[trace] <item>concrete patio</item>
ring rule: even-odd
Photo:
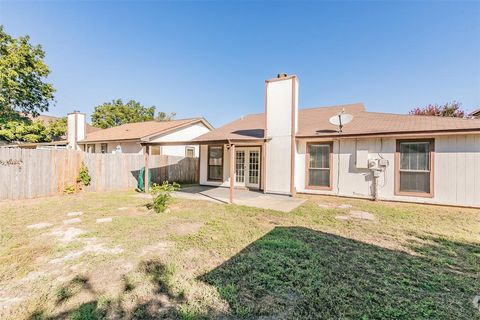
[[[296,208],[306,201],[303,199],[293,198],[289,196],[267,194],[257,191],[253,191],[241,189],[235,189],[234,194],[234,204],[242,205],[265,209],[269,209],[286,212],[289,212]],[[219,203],[229,203],[229,188],[221,187],[191,186],[172,193],[173,196],[177,198],[209,201]]]

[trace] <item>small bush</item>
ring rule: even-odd
[[[91,176],[90,178],[88,167],[82,162],[82,164],[80,168],[79,174],[77,178],[77,183],[84,185],[82,186],[86,186],[90,185],[91,180]]]
[[[67,194],[74,194],[76,191],[76,189],[74,185],[68,185],[70,186],[66,186],[64,189],[64,193]]]
[[[164,212],[166,210],[171,199],[171,192],[177,190],[181,187],[178,183],[174,182],[171,185],[168,181],[164,181],[162,185],[156,184],[152,184],[150,192],[153,198],[153,202],[150,206],[155,212],[160,213]]]

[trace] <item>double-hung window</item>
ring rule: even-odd
[[[307,143],[307,182],[305,187],[315,189],[331,189],[332,185],[331,173],[332,157],[332,151],[333,147],[332,143]]]
[[[403,141],[401,140],[397,142],[397,194],[403,195],[422,196],[431,196],[433,193],[432,173],[433,169],[433,163],[432,158],[434,147],[434,140],[425,140]]]
[[[208,180],[213,181],[223,181],[223,146],[208,146]]]

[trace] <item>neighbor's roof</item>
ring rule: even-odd
[[[362,103],[307,109],[300,109],[298,115],[298,128],[297,137],[339,137],[338,128],[329,123],[329,118],[345,109],[346,113],[352,114],[354,118],[352,122],[344,126],[341,136],[356,136],[382,134],[432,133],[437,132],[476,130],[480,131],[480,120],[445,117],[394,114],[371,112],[366,111]],[[249,115],[198,137],[194,141],[200,142],[234,140],[261,140],[264,136],[265,116],[264,113]]]
[[[132,123],[122,125],[89,133],[87,132],[86,138],[78,142],[80,143],[91,142],[109,141],[130,140],[139,140],[153,135],[164,134],[169,132],[194,123],[201,122],[210,129],[214,128],[203,118],[191,118],[189,119],[183,119],[167,121],[151,121]]]
[[[479,108],[475,110],[470,113],[469,116],[480,116],[480,108]]]

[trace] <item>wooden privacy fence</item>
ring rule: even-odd
[[[75,186],[80,167],[82,162],[87,166],[91,179],[91,184],[83,189],[86,191],[106,191],[130,189],[137,188],[139,171],[145,164],[144,155],[138,154],[94,154],[68,150],[47,150],[4,148],[0,148],[0,200],[7,199],[23,199],[62,194],[67,186]],[[160,183],[166,180],[182,183],[198,183],[199,158],[188,158],[173,156],[158,155],[149,157],[149,165],[152,182]]]

